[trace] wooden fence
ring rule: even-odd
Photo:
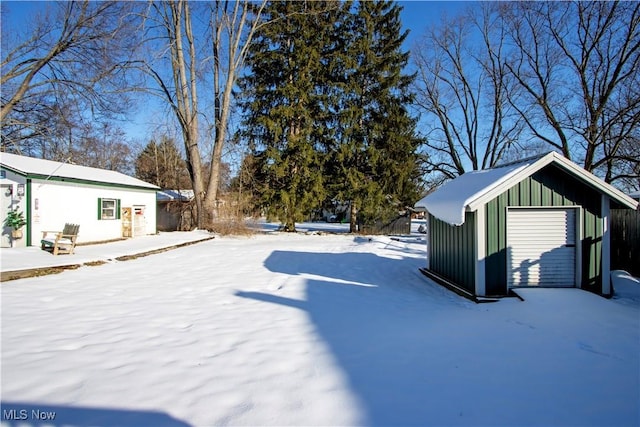
[[[362,234],[389,235],[404,235],[411,234],[411,219],[410,215],[402,215],[386,223],[379,221],[372,225],[367,225],[359,224],[359,232]]]
[[[628,209],[611,209],[611,269],[617,269],[624,270],[636,277],[640,277],[640,211],[635,211]]]

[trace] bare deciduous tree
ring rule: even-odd
[[[232,106],[233,89],[244,64],[251,41],[260,23],[260,17],[266,2],[256,3],[245,1],[235,1],[232,8],[228,2],[217,1],[212,3],[210,24],[212,32],[213,62],[214,116],[214,143],[211,162],[211,171],[204,205],[207,212],[213,212],[216,207],[216,201],[220,185],[221,173],[223,169],[222,156],[223,148],[227,139],[227,132]],[[254,15],[250,21],[250,13]]]
[[[73,162],[82,165],[104,169],[118,171],[127,174],[133,173],[132,163],[133,159],[133,154],[124,132],[121,128],[116,127],[109,123],[102,123],[101,127],[94,124],[84,125],[83,134],[74,145],[70,157]]]
[[[151,62],[147,63],[145,69],[152,75],[159,87],[161,95],[169,105],[179,123],[182,134],[186,156],[187,166],[191,179],[198,214],[197,226],[202,229],[205,224],[203,213],[204,183],[202,175],[201,160],[199,145],[199,121],[200,107],[198,99],[198,61],[197,57],[189,4],[185,1],[168,1],[152,4],[160,21],[160,28],[165,34],[166,42],[165,46],[170,61],[171,77],[166,80],[162,75],[161,70],[156,69]],[[166,64],[161,61],[161,67]]]
[[[3,52],[1,66],[2,103],[0,113],[4,137],[10,132],[4,128],[34,129],[30,120],[22,120],[31,112],[43,111],[42,105],[52,107],[72,99],[91,113],[121,113],[125,110],[126,100],[122,94],[126,85],[123,71],[128,60],[122,55],[132,52],[133,35],[131,31],[131,16],[128,3],[106,1],[102,2],[73,1],[50,4],[47,16],[33,17],[33,28],[29,28],[29,36],[24,39],[3,34]],[[25,134],[13,132],[19,141]],[[113,97],[114,93],[118,93],[118,102]],[[11,115],[17,112],[16,118]]]
[[[181,128],[198,213],[196,226],[203,228],[209,225],[215,212],[222,164],[223,147],[227,139],[227,128],[232,107],[233,89],[244,62],[248,47],[259,21],[264,2],[257,4],[248,0],[231,3],[220,1],[211,2],[208,9],[209,16],[210,40],[205,41],[211,48],[211,56],[207,57],[196,47],[197,39],[203,42],[202,22],[192,22],[190,4],[184,0],[153,3],[153,8],[160,19],[160,25],[165,34],[166,43],[161,51],[168,54],[172,72],[171,78],[164,78],[160,69],[165,63],[160,60],[160,66],[155,66],[151,61],[146,64],[146,68],[160,88],[162,98],[169,104]],[[209,117],[205,114],[207,100],[213,103],[213,145],[208,180],[202,172],[202,154],[205,145],[200,122],[200,117]],[[207,60],[211,62],[211,74],[205,72]],[[205,93],[205,100],[198,99],[201,93]]]
[[[582,162],[584,169],[597,172],[608,182],[629,178],[630,171],[638,170],[639,159],[629,157],[628,143],[637,142],[637,129],[640,122],[640,94],[637,88],[640,83],[640,3],[628,2],[514,2],[501,4],[513,48],[512,56],[505,64],[524,90],[525,96],[512,105],[519,110],[523,121],[533,135],[552,147],[561,151],[565,157]]]
[[[416,103],[422,114],[422,121],[429,129],[426,135],[429,158],[427,167],[430,172],[438,172],[441,179],[453,178],[469,170],[483,169],[494,166],[506,153],[519,136],[522,128],[514,117],[514,112],[508,101],[513,89],[505,65],[505,37],[499,17],[491,5],[486,6],[442,23],[429,31],[412,52],[417,69]]]

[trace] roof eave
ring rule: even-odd
[[[525,178],[533,174],[551,163],[555,163],[562,168],[574,175],[587,184],[603,193],[607,194],[610,198],[631,209],[638,209],[638,202],[612,186],[564,157],[554,152],[550,152],[535,162],[503,180],[496,185],[473,200],[466,205],[466,211],[475,211]]]
[[[1,167],[12,172],[22,176],[27,176],[28,174],[27,172],[5,164],[0,164]]]
[[[556,154],[558,164],[570,172],[573,172],[584,180],[588,184],[606,194],[612,199],[621,204],[629,208],[634,210],[638,208],[638,202],[621,191],[610,185],[591,173],[585,170],[579,166],[563,157]]]
[[[143,185],[132,183],[115,182],[104,180],[94,180],[55,175],[44,176],[43,174],[27,173],[22,175],[29,179],[48,182],[67,182],[74,183],[97,186],[102,186],[123,188],[138,189],[158,192],[161,188],[152,184]]]
[[[555,153],[551,152],[541,158],[533,163],[525,167],[513,174],[507,177],[499,182],[487,191],[481,194],[476,198],[468,203],[466,206],[466,211],[475,211],[522,180],[541,169],[545,166],[553,162]]]

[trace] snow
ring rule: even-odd
[[[417,271],[424,265],[426,247],[422,236],[354,236],[333,224],[332,233],[321,233],[321,224],[303,224],[299,234],[278,233],[272,224],[264,224],[266,232],[250,237],[221,237],[147,257],[72,270],[59,274],[2,283],[2,418],[7,425],[209,426],[218,425],[601,425],[640,425],[640,281],[616,270],[613,275],[616,296],[609,300],[578,289],[520,289],[524,301],[509,297],[494,303],[476,304],[438,286]],[[55,423],[36,423],[35,415],[55,412]],[[7,419],[22,410],[28,417],[21,425]]]
[[[612,271],[612,276],[614,288],[614,299],[620,299],[622,303],[635,304],[640,304],[640,279],[634,277],[625,271],[619,270]]]
[[[54,177],[78,179],[94,182],[115,184],[153,189],[159,189],[159,187],[130,176],[114,171],[59,162],[11,154],[3,152],[0,157],[0,163],[4,166],[24,174],[29,174],[42,175],[45,177]]]
[[[468,204],[491,189],[496,187],[530,165],[530,163],[526,162],[498,168],[468,172],[444,184],[434,192],[428,195],[415,204],[415,208],[426,208],[431,215],[451,225],[463,225],[465,218],[465,211]]]
[[[161,232],[156,235],[137,236],[136,238],[101,244],[76,246],[72,256],[65,255],[53,256],[50,252],[44,251],[38,246],[19,248],[1,248],[0,253],[0,263],[3,272],[23,270],[28,269],[70,265],[80,265],[92,262],[110,262],[119,257],[147,252],[208,239],[213,237],[209,232],[202,230],[197,230],[190,232]]]
[[[193,199],[194,195],[193,190],[174,190],[166,189],[157,192],[157,201],[181,201],[185,202]]]

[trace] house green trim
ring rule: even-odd
[[[122,237],[121,211],[124,206],[145,206],[146,208],[141,217],[136,217],[138,223],[137,234],[151,234],[156,232],[157,210],[156,200],[159,187],[119,172],[78,165],[68,162],[59,162],[7,153],[0,153],[0,168],[5,179],[10,180],[15,192],[16,184],[21,197],[14,197],[13,204],[24,212],[26,222],[24,230],[27,236],[18,241],[16,247],[39,245],[41,230],[56,229],[66,222],[82,223],[84,231],[82,237],[83,241],[99,241]],[[98,197],[112,199],[103,218],[108,214],[113,221],[98,221],[95,204]],[[9,240],[3,240],[3,246],[9,246]]]
[[[31,197],[32,183],[31,179],[27,179],[26,182],[25,196],[26,198],[26,220],[27,224],[26,225],[27,229],[26,234],[27,238],[26,239],[26,245],[31,247],[32,241],[31,233],[32,227],[32,206]]]
[[[114,200],[115,202],[115,207],[114,218],[108,218],[108,220],[120,220],[121,218],[121,199],[117,198],[107,198],[107,200]],[[97,201],[98,205],[97,206],[97,218],[98,220],[102,220],[103,202],[104,198],[98,198]]]
[[[114,188],[123,188],[141,190],[152,192],[157,192],[159,188],[153,188],[142,186],[138,186],[125,184],[113,183],[102,181],[98,181],[82,179],[67,177],[49,176],[42,174],[25,173],[5,165],[2,166],[2,167],[28,179],[47,181],[65,182],[78,184],[91,185]]]

